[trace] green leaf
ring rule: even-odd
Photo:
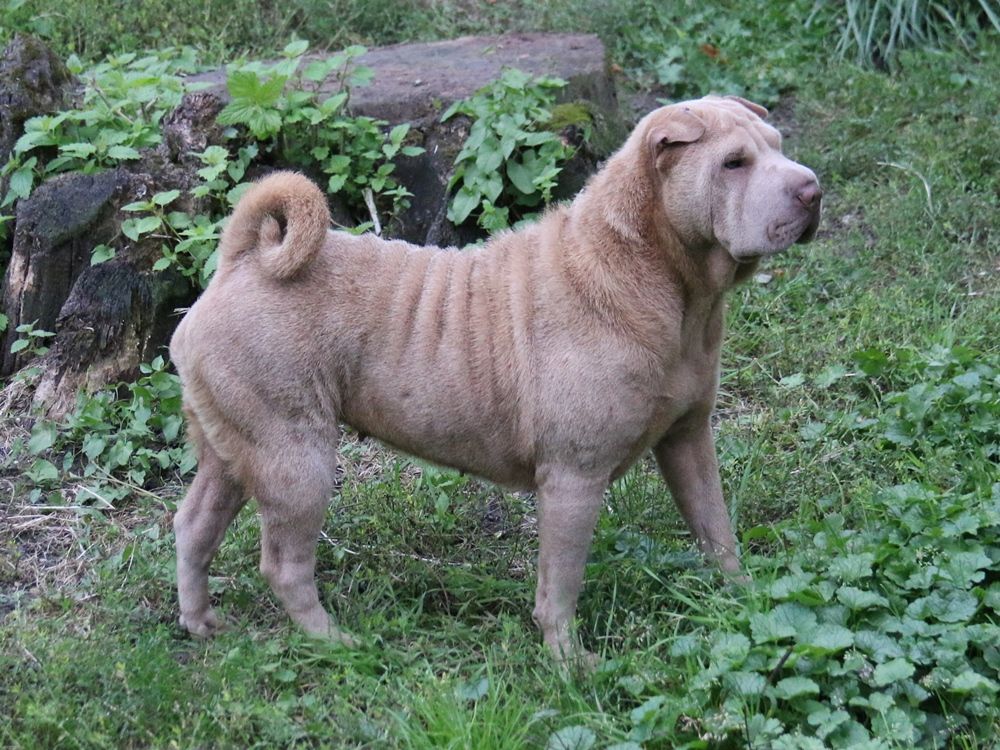
[[[972,670],[965,670],[954,678],[951,682],[948,688],[951,692],[960,693],[984,692],[992,694],[1000,690],[1000,685],[995,681]]]
[[[282,124],[282,119],[280,113],[276,111],[258,108],[249,116],[247,124],[256,138],[261,139],[266,139],[275,135],[281,130]]]
[[[54,464],[44,459],[40,459],[34,462],[27,473],[30,480],[36,483],[41,483],[51,481],[57,481],[60,477],[60,472]]]
[[[259,93],[262,87],[262,82],[256,72],[242,70],[231,72],[227,79],[227,88],[233,100],[234,104],[238,102],[243,105],[248,103],[261,104],[262,102],[258,100]]]
[[[126,466],[135,448],[132,443],[123,439],[119,439],[111,448],[108,452],[108,460],[111,467]]]
[[[723,682],[730,691],[741,697],[753,697],[760,696],[764,691],[767,686],[766,678],[757,672],[739,671],[734,672],[728,672],[723,675]]]
[[[15,354],[20,352],[27,348],[30,344],[30,341],[27,339],[18,339],[12,343],[10,350],[11,353]]]
[[[780,680],[774,687],[774,692],[777,697],[788,700],[794,698],[804,695],[817,695],[820,691],[819,685],[814,681],[806,677],[794,676]]]
[[[457,113],[464,103],[464,100],[459,100],[452,103],[444,112],[441,116],[440,121],[445,122]]]
[[[877,666],[873,672],[872,682],[875,686],[882,687],[911,677],[915,671],[914,665],[904,658],[896,658]]]
[[[97,149],[95,145],[91,143],[69,143],[59,145],[59,153],[79,158],[85,158],[94,154]]]
[[[30,131],[23,134],[15,143],[14,150],[14,154],[21,154],[40,146],[56,145],[57,141],[53,134],[45,131]],[[30,119],[25,126],[32,122]]]
[[[97,265],[115,257],[116,253],[115,249],[104,244],[99,244],[92,249],[90,265],[93,266]]]
[[[302,74],[305,79],[312,82],[317,82],[325,80],[332,70],[332,66],[328,60],[313,60],[307,65]]]
[[[127,220],[122,223],[121,228],[124,235],[133,241],[137,241],[142,235],[148,234],[160,228],[162,221],[159,216],[148,216],[140,218]]]
[[[347,78],[347,85],[351,87],[363,87],[369,85],[374,78],[374,70],[366,66],[356,66],[349,74]]]
[[[336,154],[328,159],[324,165],[324,171],[328,173],[337,174],[343,174],[348,172],[351,164],[351,157],[344,154]]]
[[[464,186],[458,190],[451,203],[448,210],[447,217],[451,222],[457,226],[462,224],[479,205],[481,200],[481,196],[469,190]]]
[[[253,185],[247,181],[246,183],[242,183],[234,187],[226,193],[226,197],[227,203],[231,206],[235,206],[246,191]]]
[[[902,657],[903,651],[899,645],[898,641],[879,631],[868,630],[855,633],[854,644],[859,650],[872,656],[875,661],[880,662],[893,658]]]
[[[8,196],[12,195],[15,198],[25,198],[30,194],[34,179],[34,170],[30,167],[26,165],[18,169],[11,175],[8,187]],[[32,158],[32,162],[36,161]]]
[[[889,366],[889,361],[887,356],[882,352],[876,349],[870,349],[855,352],[852,357],[866,375],[873,377],[881,375]]]
[[[889,601],[884,597],[877,593],[848,586],[842,586],[837,592],[837,599],[844,604],[853,610],[859,610],[874,607],[889,607]]]
[[[393,127],[389,133],[389,141],[394,145],[399,145],[408,133],[410,127],[408,123],[403,123]]]
[[[158,206],[166,206],[174,200],[180,195],[180,190],[172,190],[160,192],[153,195],[151,201]]]
[[[551,734],[546,744],[546,750],[590,750],[596,742],[596,736],[591,729],[579,725],[575,725],[563,728]]]
[[[917,599],[907,606],[906,613],[909,617],[919,620],[934,618],[941,622],[950,623],[966,622],[974,616],[978,608],[978,600],[971,592],[959,590],[952,590],[945,592],[935,591],[931,595]]]
[[[798,640],[799,644],[812,650],[824,653],[834,653],[848,648],[853,645],[854,639],[853,632],[843,626],[832,624],[822,624],[802,634]]]
[[[799,436],[806,442],[815,442],[823,437],[827,428],[827,423],[810,420],[800,427],[798,431]]]
[[[762,643],[781,640],[785,638],[789,638],[801,633],[812,631],[816,626],[817,619],[815,613],[809,609],[799,604],[786,602],[778,605],[769,612],[752,615],[750,619],[751,633],[755,642]]]
[[[294,57],[298,57],[304,54],[309,49],[309,40],[301,39],[291,42],[283,48],[283,55],[290,58]]]
[[[329,178],[327,186],[327,192],[330,194],[335,194],[341,190],[347,182],[348,176],[347,174],[334,174]]]
[[[514,187],[522,193],[527,195],[536,192],[536,188],[533,181],[534,176],[521,162],[514,160],[506,161],[506,169],[507,175]]]
[[[940,568],[951,580],[954,585],[964,588],[972,584],[982,581],[985,575],[984,571],[992,565],[992,560],[979,549],[949,553],[941,562]]]
[[[713,637],[710,652],[713,665],[728,669],[729,667],[741,665],[750,652],[751,644],[749,639],[741,633],[727,633],[723,632],[717,634]]]
[[[103,452],[107,445],[106,439],[102,436],[96,433],[92,433],[85,436],[82,445],[82,449],[84,453],[90,461],[95,461]]]
[[[217,145],[211,145],[202,152],[197,155],[200,161],[207,165],[216,165],[225,164],[228,159],[229,153],[227,149]]]
[[[455,689],[455,695],[462,700],[467,701],[477,701],[485,697],[489,691],[489,681],[488,677],[482,677],[477,680],[464,681],[458,684]]]
[[[173,211],[168,213],[165,219],[167,224],[173,229],[179,231],[184,230],[192,226],[192,217],[191,215],[181,211]]]
[[[31,432],[31,437],[28,443],[28,451],[36,455],[50,449],[55,442],[58,435],[58,428],[56,424],[49,421],[39,420],[34,426]]]
[[[816,574],[803,572],[801,573],[789,574],[775,580],[769,585],[769,592],[772,597],[776,599],[782,599],[795,598],[794,595],[799,593],[808,589]]]
[[[346,103],[348,96],[346,93],[341,92],[324,100],[319,106],[322,113],[328,116],[335,113],[337,111]]]
[[[108,157],[119,160],[136,160],[140,158],[140,154],[138,150],[130,146],[118,145],[113,145],[107,151]]]
[[[872,567],[875,558],[873,553],[863,553],[838,556],[831,560],[827,569],[827,575],[848,582],[872,576]]]
[[[790,389],[800,386],[805,382],[805,374],[798,372],[781,378],[778,382],[779,386]]]

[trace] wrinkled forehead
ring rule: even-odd
[[[687,109],[706,125],[703,141],[734,142],[748,139],[759,147],[781,150],[782,138],[778,130],[763,120],[745,106],[737,101],[714,97],[707,97],[702,99],[679,103],[665,107],[656,113],[663,117],[676,116],[677,109]]]

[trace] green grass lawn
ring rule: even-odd
[[[629,86],[680,96],[733,87],[776,107],[788,154],[815,169],[825,188],[825,216],[818,239],[770,262],[731,297],[717,424],[724,485],[752,584],[729,585],[699,558],[653,466],[643,462],[612,488],[598,528],[578,617],[582,640],[606,660],[594,675],[566,675],[551,663],[530,620],[534,589],[534,501],[348,439],[343,450],[345,478],[321,540],[318,573],[324,603],[363,644],[352,652],[310,640],[293,629],[257,571],[259,523],[251,508],[237,518],[215,563],[213,589],[233,628],[213,641],[192,640],[176,624],[171,516],[183,493],[179,482],[126,493],[110,507],[88,501],[59,508],[28,503],[25,478],[8,470],[0,514],[0,746],[32,748],[166,747],[661,748],[991,748],[1000,742],[1000,171],[1000,41],[983,33],[972,48],[903,51],[887,73],[834,59],[835,35],[762,4],[741,11],[724,2],[677,31],[680,57],[638,23],[656,8],[638,1],[616,16],[612,4],[561,1],[522,17],[508,1],[464,17],[467,3],[377,4],[342,29],[343,41],[395,41],[369,28],[384,13],[417,37],[503,28],[590,28],[606,13],[605,39]],[[700,44],[715,44],[727,58],[725,65],[691,56]]]

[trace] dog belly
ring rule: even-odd
[[[492,420],[485,415],[473,424],[456,419],[453,411],[447,420],[429,419],[423,408],[410,409],[399,404],[380,399],[367,399],[363,406],[345,410],[343,418],[346,423],[357,430],[403,452],[437,464],[478,476],[503,486],[518,489],[533,489],[535,470],[533,462],[524,452],[512,449],[515,441],[501,428],[502,420]]]

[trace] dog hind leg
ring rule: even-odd
[[[351,636],[333,625],[328,614],[320,602],[315,579],[316,547],[325,515],[335,484],[336,456],[332,450],[313,450],[297,446],[295,459],[274,460],[262,468],[256,494],[262,512],[262,529],[260,570],[292,620],[309,634],[338,641],[348,646],[355,645]]]
[[[177,559],[177,581],[180,610],[180,624],[194,635],[209,636],[221,628],[222,624],[210,604],[208,588],[208,570],[228,527],[246,501],[246,494],[242,486],[227,474],[224,463],[210,446],[203,442],[200,451],[198,472],[174,519]]]

